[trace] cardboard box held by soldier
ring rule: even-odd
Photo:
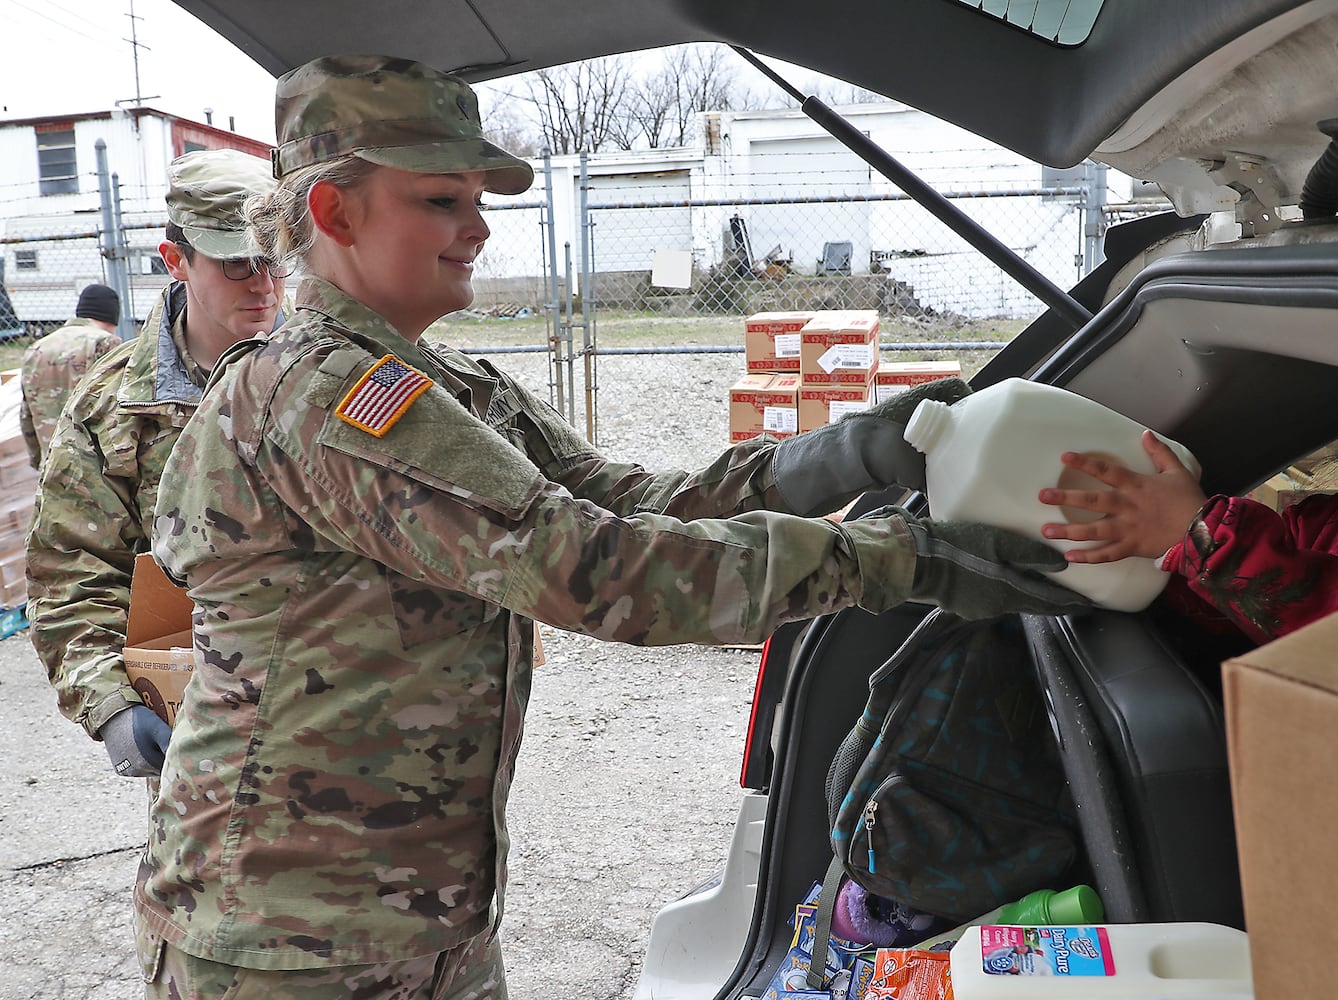
[[[171,582],[148,553],[137,556],[132,578],[127,637],[123,657],[132,685],[144,702],[169,724],[173,724],[194,664],[192,633],[193,603],[184,590]]]

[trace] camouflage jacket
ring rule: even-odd
[[[92,319],[77,318],[33,343],[24,353],[21,364],[22,401],[20,411],[20,424],[32,467],[37,470],[48,447],[59,416],[72,390],[96,360],[121,345],[121,338],[115,333],[107,331]]]
[[[610,641],[648,644],[758,642],[782,622],[866,601],[885,608],[910,590],[913,546],[898,519],[872,519],[847,525],[763,511],[779,502],[769,468],[774,441],[753,440],[728,451],[701,472],[655,472],[602,459],[551,407],[487,364],[401,339],[385,321],[325,282],[308,278],[298,291],[296,318],[269,340],[227,364],[164,470],[152,550],[169,574],[187,583],[196,605],[196,664],[171,741],[135,898],[140,924],[197,956],[244,967],[286,969],[392,961],[439,951],[483,929],[500,918],[508,845],[504,814],[530,688],[534,619]]]
[[[28,605],[31,638],[55,688],[61,712],[94,735],[108,718],[141,699],[131,688],[120,656],[125,639],[131,575],[135,555],[148,549],[149,528],[162,469],[178,434],[198,404],[202,388],[192,383],[172,337],[172,325],[184,308],[184,286],[173,282],[156,302],[140,335],[100,360],[73,394],[56,431],[42,476],[27,545]]]

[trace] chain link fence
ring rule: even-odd
[[[90,283],[108,284],[121,296],[126,335],[141,323],[170,278],[156,248],[163,238],[167,219],[166,208],[146,210],[141,206],[162,202],[162,191],[122,187],[103,163],[102,170],[79,179],[84,191],[102,192],[96,203],[76,193],[67,198],[35,198],[20,185],[0,185],[0,324],[0,336],[32,341],[71,319],[81,290]]]
[[[696,199],[680,202],[635,202],[615,199],[617,192],[604,188],[590,207],[587,223],[593,231],[594,299],[598,308],[675,315],[745,315],[770,310],[875,309],[887,321],[908,321],[928,330],[949,331],[1031,318],[1039,310],[1039,301],[904,194],[770,198]],[[1038,188],[947,194],[950,200],[1060,287],[1070,287],[1081,277],[1086,213],[1082,201]]]
[[[880,314],[882,348],[908,360],[938,358],[960,351],[992,352],[1043,310],[1042,302],[850,151],[814,154],[781,151],[772,156],[671,158],[659,169],[633,169],[615,158],[581,157],[579,176],[543,162],[532,191],[516,198],[491,198],[485,217],[492,234],[476,266],[471,319],[503,323],[530,318],[531,343],[489,344],[489,327],[474,324],[463,347],[476,353],[547,352],[552,400],[576,423],[575,399],[592,397],[596,355],[671,350],[743,353],[744,318],[756,312],[870,308]],[[132,333],[170,279],[156,251],[167,220],[159,191],[120,191],[109,166],[101,162],[98,176],[84,184],[102,190],[101,211],[60,211],[47,206],[59,202],[0,186],[0,337],[30,341],[72,317],[79,290],[94,281],[120,290]],[[988,150],[964,150],[921,173],[929,184],[1056,286],[1069,288],[1100,260],[1100,241],[1108,220],[1163,207],[1112,199],[1096,166],[1047,184],[1039,167],[994,163]],[[649,339],[619,336],[621,330],[646,330],[648,320],[671,321],[695,346],[660,347]],[[451,339],[449,318],[440,329]]]

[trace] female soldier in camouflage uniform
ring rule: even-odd
[[[1025,569],[1055,570],[1064,560],[1045,545],[976,526],[939,526],[893,510],[848,524],[794,515],[803,508],[837,509],[846,491],[877,478],[899,423],[833,425],[822,451],[849,457],[849,467],[815,487],[794,469],[796,452],[763,437],[730,450],[702,471],[657,473],[604,460],[547,405],[493,367],[419,342],[429,323],[472,302],[471,266],[489,232],[477,205],[484,191],[518,194],[532,183],[531,167],[482,139],[475,96],[463,82],[406,60],[355,56],[319,59],[282,77],[277,94],[276,192],[248,211],[264,255],[306,261],[294,319],[269,340],[235,352],[182,436],[164,475],[154,526],[154,555],[196,600],[196,668],[171,741],[136,896],[137,926],[151,997],[505,997],[497,942],[508,851],[505,812],[530,686],[534,619],[606,640],[641,644],[759,642],[781,623],[857,604],[873,613],[915,597],[974,615],[1074,607],[1082,600]]]

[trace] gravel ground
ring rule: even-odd
[[[605,644],[544,628],[547,663],[537,670],[528,727],[511,801],[512,867],[503,939],[513,1000],[539,1000],[574,995],[599,1000],[631,998],[654,911],[715,872],[725,855],[739,794],[737,780],[757,661],[756,651],[691,647],[643,649]],[[126,928],[130,888],[143,827],[143,783],[112,777],[102,749],[61,718],[24,632],[0,643],[0,849],[0,1000],[130,1000],[142,997]],[[727,391],[744,363],[740,354],[613,357],[600,360],[599,443],[608,456],[657,468],[701,466],[723,447],[727,436]],[[507,355],[492,360],[539,390],[547,383],[543,355]]]
[[[549,662],[537,672],[527,731],[512,796],[513,862],[503,938],[512,997],[521,1000],[567,995],[580,983],[582,997],[624,999],[633,994],[652,917],[657,909],[714,873],[725,858],[739,796],[738,777],[758,659],[757,651],[680,646],[648,650],[602,643],[545,628],[541,632]],[[611,459],[639,462],[649,468],[697,468],[719,452],[728,440],[728,391],[743,367],[742,354],[614,356],[600,359],[598,371],[598,446]],[[535,388],[548,384],[543,356],[507,355],[489,359]],[[577,368],[578,425],[583,425],[585,379]]]

